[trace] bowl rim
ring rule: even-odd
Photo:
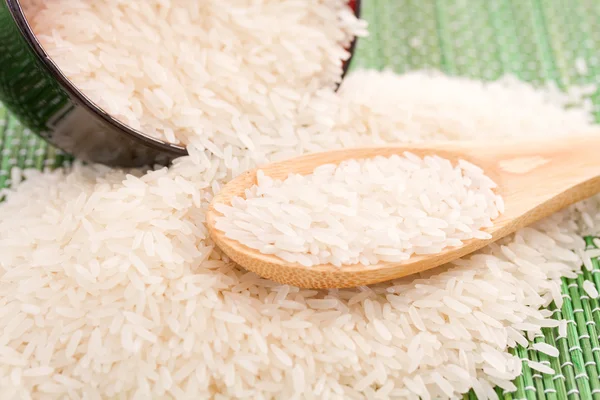
[[[4,0],[9,12],[26,43],[46,70],[60,85],[63,90],[67,92],[72,101],[82,106],[93,114],[98,116],[107,123],[115,127],[133,139],[153,148],[167,153],[176,157],[184,156],[189,154],[185,147],[152,137],[139,130],[133,128],[114,117],[86,96],[61,70],[44,49],[31,28],[19,0]],[[350,55],[343,65],[342,79],[346,74],[353,58],[358,38],[354,37],[348,50]],[[361,0],[348,0],[348,4],[353,4],[354,14],[360,18],[361,12]]]

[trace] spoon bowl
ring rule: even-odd
[[[358,264],[339,267],[327,264],[307,267],[297,263],[290,263],[274,255],[264,254],[227,237],[215,227],[216,219],[222,214],[215,209],[215,204],[230,204],[234,197],[244,197],[244,191],[257,183],[257,169],[246,172],[229,182],[212,200],[207,216],[207,225],[212,238],[226,255],[241,266],[262,276],[280,283],[306,288],[343,288],[377,283],[424,271],[450,262],[475,251],[519,229],[580,200],[587,198],[600,191],[600,164],[596,149],[600,148],[600,136],[585,135],[545,141],[506,141],[501,143],[479,142],[454,142],[347,149],[312,154],[264,166],[259,169],[272,178],[284,180],[290,173],[305,175],[312,173],[316,167],[325,164],[338,164],[345,160],[400,155],[407,151],[420,157],[436,155],[449,160],[454,165],[461,159],[478,166],[498,185],[496,193],[502,195],[505,205],[504,213],[493,221],[493,226],[482,230],[490,234],[492,239],[472,239],[464,241],[462,246],[445,248],[441,253],[423,255],[413,255],[410,259],[400,262],[382,262],[369,266]]]

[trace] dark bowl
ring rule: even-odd
[[[58,148],[84,161],[123,167],[134,167],[157,164],[168,165],[173,159],[188,154],[183,146],[171,144],[151,137],[122,123],[98,107],[70,82],[46,53],[30,28],[18,0],[0,0],[0,100],[30,129]],[[357,15],[360,15],[360,0],[349,0]],[[344,74],[346,73],[350,60],[344,64]],[[353,55],[356,39],[349,50]]]

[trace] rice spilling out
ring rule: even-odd
[[[269,282],[239,268],[213,247],[204,224],[207,205],[223,184],[243,171],[267,162],[315,151],[352,146],[444,139],[555,136],[595,130],[585,87],[564,94],[555,89],[539,90],[509,77],[490,84],[423,71],[398,76],[388,72],[355,72],[334,92],[348,39],[365,29],[339,1],[264,1],[209,2],[161,1],[136,2],[67,0],[58,2],[28,0],[28,13],[45,47],[78,86],[121,119],[161,137],[188,144],[190,156],[178,159],[169,169],[124,171],[78,164],[53,171],[24,171],[23,182],[4,192],[0,212],[0,386],[3,398],[239,398],[270,399],[455,398],[473,388],[479,398],[497,398],[493,386],[514,391],[512,380],[521,372],[521,360],[506,350],[551,327],[566,330],[544,307],[561,301],[560,276],[575,277],[587,249],[579,234],[600,222],[599,199],[588,200],[452,264],[421,275],[374,286],[340,290],[304,290]],[[211,49],[210,53],[195,52],[183,31]],[[174,40],[157,43],[162,34]],[[549,374],[543,363],[535,368]]]
[[[193,144],[212,150],[235,152],[256,147],[257,154],[285,145],[286,140],[293,140],[293,127],[302,124],[303,115],[312,115],[341,80],[343,62],[351,56],[347,49],[356,35],[365,35],[367,25],[356,17],[346,0],[286,1],[260,0],[223,1],[155,0],[139,2],[116,0],[66,0],[54,1],[28,0],[23,2],[32,28],[44,48],[74,84],[107,112],[135,129],[172,143]],[[251,143],[256,134],[262,137],[262,142]],[[277,127],[287,127],[287,135]],[[324,98],[314,95],[322,90]]]
[[[467,239],[490,239],[491,235],[481,229],[493,226],[492,220],[499,216],[504,206],[501,196],[494,192],[497,185],[477,166],[461,159],[454,167],[449,160],[436,156],[419,157],[406,151],[402,156],[379,157],[341,161],[340,165],[330,164],[320,165],[309,175],[291,174],[284,180],[272,179],[261,170],[257,170],[257,184],[245,191],[245,197],[233,197],[231,205],[215,204],[215,210],[223,214],[216,219],[216,227],[228,237],[265,254],[272,254],[286,261],[307,266],[330,264],[337,266],[361,264],[367,266],[383,261],[398,262],[408,260],[412,255],[440,253],[444,248],[461,246]]]

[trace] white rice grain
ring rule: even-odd
[[[539,362],[531,361],[533,360],[528,360],[528,364],[531,369],[538,371],[544,374],[551,374],[551,375],[555,373],[554,369],[553,369],[547,365]]]
[[[551,357],[558,357],[559,353],[558,349],[557,348],[546,343],[538,342],[540,343],[534,343],[532,346],[533,349],[545,354]]]
[[[599,293],[594,283],[588,280],[583,281],[583,288],[586,293],[589,297],[593,299],[597,299],[599,297]]]

